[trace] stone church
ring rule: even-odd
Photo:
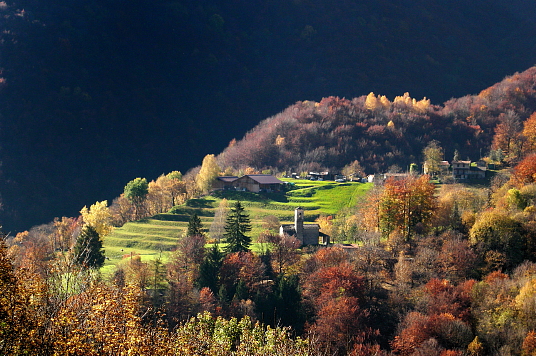
[[[304,224],[304,210],[300,207],[295,208],[294,224],[285,224],[280,226],[280,235],[286,234],[290,236],[294,236],[300,241],[302,245],[314,245],[325,244],[329,243],[328,236],[320,232],[320,228],[319,224]],[[322,238],[322,241],[319,239]]]

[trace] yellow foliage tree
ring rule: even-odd
[[[375,110],[378,106],[378,100],[373,92],[370,92],[367,96],[365,100],[365,107],[370,110]]]
[[[530,278],[521,288],[518,294],[515,299],[516,308],[519,314],[519,319],[525,323],[532,328],[534,328],[536,321],[536,280]]]
[[[107,199],[105,200],[91,205],[89,210],[85,205],[80,212],[83,218],[84,224],[89,225],[95,229],[98,232],[99,236],[103,237],[111,233],[113,229],[112,222],[112,215],[108,207]]]
[[[285,143],[285,137],[283,137],[280,135],[279,134],[276,138],[275,143],[275,145],[280,147],[284,145]]]
[[[426,112],[430,106],[431,103],[430,100],[425,97],[422,100],[418,101],[417,102],[414,98],[413,101],[413,107],[416,111],[421,112]]]
[[[437,141],[433,140],[423,149],[424,162],[425,168],[425,173],[433,176],[440,173],[440,165],[443,155],[443,150]]]
[[[389,109],[391,105],[391,103],[386,96],[384,96],[376,95],[372,92],[367,95],[367,96],[365,100],[365,107],[370,110],[375,110],[379,108]]]
[[[393,102],[395,104],[404,104],[409,107],[412,107],[413,102],[408,92],[407,92],[402,96],[396,96]]]
[[[199,189],[203,192],[209,191],[212,185],[218,176],[221,170],[217,162],[214,154],[209,154],[204,157],[201,168],[199,172],[196,177],[196,182]]]
[[[386,96],[381,96],[379,100],[380,100],[381,104],[384,108],[390,108],[391,104],[391,103]]]
[[[331,216],[321,216],[316,219],[316,221],[319,225],[321,231],[329,236],[333,239],[333,238],[335,231],[335,227],[333,224],[333,217]]]
[[[54,347],[55,355],[149,355],[153,354],[166,355],[174,354],[172,350],[173,345],[169,332],[159,327],[153,327],[150,331],[144,328],[140,314],[142,293],[138,287],[128,286],[123,289],[111,287],[101,284],[97,284],[67,301],[53,321],[52,330],[55,334]]]

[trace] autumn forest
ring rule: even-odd
[[[175,170],[150,181],[134,177],[112,202],[102,201],[84,206],[76,217],[57,217],[53,222],[14,234],[4,235],[0,245],[0,355],[383,355],[536,355],[536,66],[479,92],[434,106],[427,98],[415,99],[408,93],[390,99],[376,92],[353,99],[326,97],[319,102],[300,101],[255,126],[241,140],[233,140],[219,155],[207,155],[199,166],[184,173]],[[322,232],[330,237],[332,244],[304,246],[293,236],[279,233],[280,220],[270,213],[263,217],[261,233],[253,229],[248,205],[230,193],[212,191],[217,177],[264,173],[283,178],[293,173],[304,178],[312,171],[328,171],[361,180],[372,174],[399,173],[397,177],[372,184],[348,182],[367,188],[357,203],[333,214],[314,217]],[[177,237],[173,248],[150,260],[131,254],[105,273],[102,268],[107,258],[103,248],[114,229],[161,214],[176,214],[203,201],[208,195],[222,198],[209,228],[197,214],[190,214],[186,231]],[[451,168],[440,169],[442,162],[474,161],[487,169],[485,178],[473,180],[455,179]],[[267,196],[282,201],[286,192]],[[296,189],[287,183],[285,190]]]

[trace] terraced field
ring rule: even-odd
[[[359,198],[371,187],[371,183],[338,183],[327,181],[287,180],[293,184],[293,189],[284,194],[266,194],[262,195],[245,192],[219,192],[214,195],[188,201],[185,205],[174,207],[169,213],[161,214],[134,222],[130,222],[121,227],[114,230],[104,241],[106,254],[108,259],[104,270],[109,270],[124,258],[134,254],[140,254],[143,259],[151,259],[160,254],[164,259],[185,234],[190,217],[196,212],[199,216],[207,233],[213,220],[216,209],[223,198],[228,199],[230,205],[240,199],[251,219],[252,227],[251,235],[254,241],[262,230],[262,220],[265,216],[274,215],[283,223],[293,222],[294,210],[297,206],[301,206],[305,211],[305,220],[311,222],[321,215],[335,215],[344,208],[356,205]]]

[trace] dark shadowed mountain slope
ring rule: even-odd
[[[74,215],[82,206],[118,195],[127,181],[140,175],[152,179],[162,173],[177,169],[184,171],[200,162],[204,155],[221,151],[233,137],[240,137],[263,119],[300,100],[319,100],[323,97],[334,96],[352,98],[374,91],[392,98],[408,90],[416,98],[427,96],[435,103],[476,92],[502,79],[504,75],[528,68],[536,57],[534,22],[527,21],[511,6],[506,10],[498,3],[481,0],[450,2],[445,0],[375,1],[278,0],[274,1],[148,0],[8,0],[0,2],[0,65],[3,82],[0,92],[2,179],[0,189],[4,205],[0,221],[8,230],[24,229],[62,215]]]

